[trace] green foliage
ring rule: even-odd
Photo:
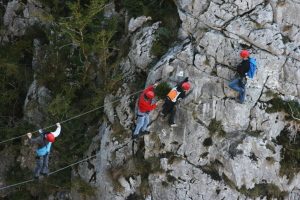
[[[52,101],[49,106],[49,113],[53,115],[54,116],[64,116],[62,117],[67,118],[67,116],[66,115],[71,108],[70,106],[71,100],[69,97],[64,95],[58,94]]]
[[[169,91],[170,93],[171,87],[167,82],[161,82],[155,89],[155,93],[158,98],[161,99],[165,99],[168,93]]]
[[[300,137],[299,132],[295,137],[294,141],[290,141],[289,135],[289,131],[285,128],[285,129],[281,131],[280,135],[276,138],[278,144],[283,146],[280,153],[281,153],[280,168],[280,174],[281,176],[286,175],[288,179],[292,180],[292,179],[296,174],[300,172]]]
[[[142,0],[124,0],[124,5],[125,7],[128,11],[131,16],[136,17],[143,15],[143,11],[144,5]]]
[[[174,36],[174,30],[169,29],[165,27],[159,27],[156,33],[156,38],[151,49],[151,53],[156,56],[159,57],[163,56],[167,51],[168,50],[170,45],[174,40],[176,36],[175,34]]]
[[[252,198],[263,197],[267,197],[267,199],[272,199],[276,198],[280,199],[284,199],[287,193],[280,190],[275,184],[269,183],[263,183],[259,184],[255,184],[255,187],[251,189],[248,189],[243,185],[238,191],[248,197]]]
[[[266,111],[266,112],[271,113],[277,112],[281,112],[281,111],[286,113],[289,115],[289,119],[300,118],[300,104],[296,101],[285,101],[278,97],[276,97],[267,102],[273,106],[267,108]]]
[[[1,64],[0,69],[0,90],[1,94],[0,99],[0,117],[1,141],[23,133],[24,129],[21,128],[26,128],[28,124],[27,124],[22,121],[23,115],[23,105],[26,95],[28,87],[32,80],[32,71],[30,67],[32,54],[32,43],[33,37],[39,35],[28,31],[24,36],[19,38],[19,39],[1,46],[0,51],[0,60]],[[39,33],[39,28],[35,30]]]
[[[215,119],[212,119],[208,127],[209,132],[211,136],[215,135],[220,137],[224,137],[226,134],[226,133],[223,129],[222,122]]]
[[[29,191],[21,190],[22,191],[17,191],[12,193],[7,196],[7,199],[12,200],[21,200],[19,199],[26,200],[31,200],[35,198],[30,194],[30,192]]]
[[[51,13],[58,16],[51,17],[57,22],[51,24],[50,29],[45,29],[48,42],[44,43],[42,47],[44,53],[39,61],[42,66],[37,72],[39,85],[44,85],[53,92],[53,98],[48,107],[48,118],[46,124],[53,124],[53,121],[61,121],[102,105],[104,98],[108,91],[111,93],[119,86],[122,76],[118,70],[118,63],[120,59],[113,58],[111,54],[118,55],[113,39],[118,28],[118,18],[114,18],[108,19],[103,17],[103,10],[105,6],[106,0],[91,0],[83,3],[82,1],[55,2],[42,1],[51,7],[59,5],[63,2],[66,12],[63,16],[61,12]],[[97,130],[89,125],[98,121],[103,111],[99,110],[99,112],[93,112],[83,118],[73,120],[72,123],[66,123],[63,127],[63,133],[56,142],[55,149],[60,152],[71,152],[65,154],[60,157],[65,162],[72,162],[82,155],[88,147],[92,138],[97,134]]]
[[[20,58],[22,56],[24,56],[26,51],[32,52],[29,46],[30,41],[20,41],[13,44],[8,44],[0,49],[0,60],[1,64],[0,69],[0,89],[1,95],[0,108],[2,117],[7,116],[11,116],[12,118],[16,117],[20,117],[22,106],[23,100],[25,99],[26,91],[23,86],[28,84],[26,79],[30,80],[30,70],[26,66],[19,64]]]
[[[108,91],[112,93],[119,85],[122,78],[117,66],[120,59],[116,45],[118,41],[113,41],[117,28],[120,32],[118,25],[119,18],[105,19],[102,14],[105,1],[92,0],[84,3],[77,1],[70,1],[66,7],[65,1],[52,1],[40,0],[52,9],[59,8],[46,16],[48,21],[54,20],[41,30],[40,26],[33,28],[27,35],[0,49],[1,70],[0,75],[0,89],[2,93],[0,107],[1,112],[0,125],[5,127],[1,130],[2,134],[1,140],[22,134],[26,131],[34,130],[37,128],[22,122],[23,105],[27,90],[33,78],[33,74],[30,69],[33,55],[33,38],[38,38],[41,42],[41,49],[37,58],[40,65],[35,71],[38,84],[51,90],[53,98],[48,107],[47,114],[47,120],[43,123],[48,125],[74,116],[102,105],[104,97]],[[53,145],[51,158],[57,162],[50,162],[50,169],[58,169],[80,159],[89,146],[92,138],[98,133],[97,125],[94,127],[90,124],[97,124],[103,111],[98,111],[72,121],[72,123],[64,123],[62,133]],[[62,188],[71,189],[71,169],[67,169],[49,177],[47,182],[54,182],[58,186],[47,186],[43,182],[37,192],[44,195]],[[23,180],[22,174],[32,176],[32,171],[10,170],[16,174],[8,174],[7,181],[13,183]],[[90,193],[88,188],[80,186],[79,191]],[[46,186],[49,190],[43,190]],[[11,176],[16,179],[10,180]]]
[[[1,135],[1,141],[7,140],[8,139],[12,139],[10,138],[19,136],[24,133],[24,130],[34,130],[35,127],[27,122],[19,119],[18,121],[13,123],[4,121],[1,121],[2,124],[0,124],[4,126],[0,127]],[[21,146],[20,145],[21,137],[20,139],[13,140],[10,144],[14,145],[14,148],[19,150]],[[0,149],[5,148],[5,145],[0,145]]]
[[[29,178],[31,178],[32,173],[31,170],[30,170],[26,168],[24,169],[20,167],[20,163],[17,163],[9,169],[5,175],[5,178],[7,185],[14,184],[17,182],[20,182],[20,180],[25,180]]]

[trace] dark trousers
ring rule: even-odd
[[[41,156],[39,157],[38,155],[36,158],[36,166],[34,172],[34,176],[37,177],[41,174],[39,173],[48,174],[49,170],[48,172],[48,164],[49,158],[49,154],[45,154],[47,155]]]
[[[175,104],[177,104],[173,102],[167,98],[166,99],[162,107],[163,109],[162,108],[162,112],[166,118],[167,115],[169,115],[169,120],[168,120],[170,125],[175,123],[175,119],[176,109]]]

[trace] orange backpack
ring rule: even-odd
[[[177,88],[173,88],[167,95],[168,98],[169,96],[169,98],[172,102],[176,102],[177,98],[178,97],[180,93],[175,89]]]

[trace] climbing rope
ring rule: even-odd
[[[80,117],[87,114],[91,113],[104,107],[105,104],[101,106],[80,114],[72,117],[68,119],[64,120],[60,122],[57,122],[61,124],[62,124],[72,120]],[[22,135],[21,135],[5,140],[0,142],[0,144],[6,143],[6,142],[15,140],[16,139],[20,138],[27,135],[27,133]],[[133,96],[138,93],[139,93],[144,90],[142,90],[129,94],[128,98],[129,97]],[[52,127],[54,127],[57,125],[55,124],[48,126],[43,129],[47,129]],[[119,101],[120,100],[122,99],[120,98],[116,100],[109,103],[114,103]],[[37,130],[33,132],[31,133],[36,133],[39,131]]]
[[[75,165],[79,164],[83,162],[91,159],[99,155],[102,152],[98,152],[98,153],[94,155],[78,161],[74,163],[68,165],[52,172],[47,175],[49,176],[64,170]],[[95,111],[99,109],[104,107],[105,104],[101,106],[80,114],[72,117],[68,119],[62,121],[59,123],[65,123],[74,119],[82,116]],[[1,186],[0,191],[10,188],[25,184],[31,182],[35,181],[35,179],[32,179],[21,182],[20,182],[2,187]],[[0,144],[5,142],[10,141],[23,136],[27,134],[25,134],[0,142]],[[141,90],[130,94],[128,97],[132,96],[144,90]],[[115,103],[122,99],[120,98],[116,100],[109,103]],[[44,128],[46,129],[50,128],[56,125],[57,124],[46,127]],[[126,146],[130,141],[125,144]],[[37,132],[36,130],[35,132]]]
[[[99,155],[100,155],[101,152],[98,152],[98,153],[92,156],[90,156],[84,159],[78,161],[74,163],[68,165],[59,169],[48,174],[48,176],[52,175],[68,168],[81,163],[85,161],[89,160]],[[35,181],[35,179],[32,179],[28,180],[21,182],[10,185],[5,186],[0,188],[0,191],[10,188],[25,184],[31,182]]]

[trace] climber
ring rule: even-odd
[[[32,133],[27,133],[28,139],[29,137],[29,144],[37,144],[36,155],[36,166],[34,172],[34,179],[38,180],[40,175],[40,174],[46,176],[47,176],[49,172],[48,167],[48,163],[51,146],[53,142],[54,142],[56,137],[58,137],[61,131],[61,127],[60,123],[56,123],[57,129],[53,132],[44,132],[41,128],[39,131],[40,136],[36,137],[37,138],[32,138]]]
[[[178,103],[187,96],[186,92],[190,90],[191,85],[190,84],[188,81],[188,77],[186,77],[183,81],[178,84],[177,85],[176,87],[172,88],[170,92],[168,93],[164,103],[162,107],[163,107],[162,111],[160,114],[164,117],[165,117],[169,114],[170,114],[169,119],[169,125],[172,127],[177,127],[177,125],[175,122],[176,106],[175,108],[176,103]]]
[[[236,97],[237,102],[242,104],[245,100],[245,95],[246,89],[247,79],[249,79],[248,73],[250,69],[250,55],[249,51],[245,50],[242,50],[240,53],[240,57],[243,59],[241,63],[237,66],[237,71],[238,77],[229,83],[229,87],[238,92],[239,92],[239,95],[237,99]],[[253,78],[252,76],[251,78]]]
[[[136,126],[132,136],[133,140],[134,139],[141,135],[148,134],[150,133],[147,127],[149,123],[149,115],[150,111],[154,110],[157,106],[157,105],[161,103],[160,101],[156,103],[153,102],[154,100],[155,95],[154,90],[158,84],[159,83],[155,83],[155,84],[149,86],[144,90],[140,96],[138,101],[137,118]],[[139,132],[142,131],[141,133]]]

